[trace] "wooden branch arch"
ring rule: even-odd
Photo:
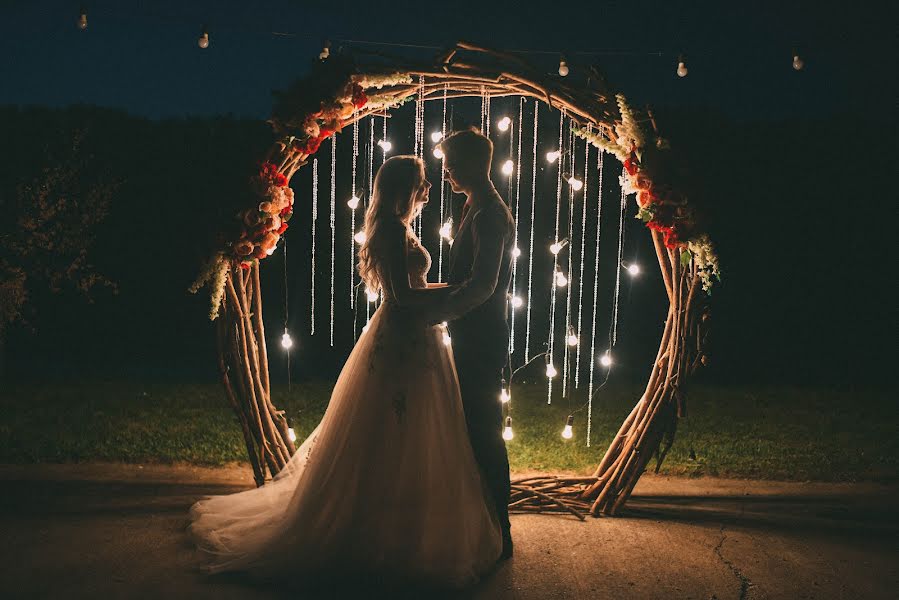
[[[544,75],[518,57],[460,41],[425,65],[373,53],[358,53],[351,58],[332,56],[318,65],[311,76],[292,86],[277,103],[270,123],[278,138],[265,157],[268,181],[283,187],[326,137],[349,124],[372,115],[385,115],[388,108],[419,94],[425,100],[473,96],[527,96],[561,109],[580,127],[590,126],[610,142],[617,142],[626,114],[600,73],[593,68],[585,81]],[[707,267],[694,260],[683,260],[688,243],[675,235],[683,222],[673,218],[672,222],[650,221],[651,233],[669,302],[664,332],[643,393],[621,427],[591,477],[540,476],[513,481],[510,509],[529,512],[562,512],[583,519],[586,513],[615,515],[625,503],[653,455],[658,457],[657,470],[672,444],[679,417],[684,416],[688,379],[705,360],[703,352],[709,316],[701,284]],[[219,362],[226,394],[239,419],[257,485],[263,485],[267,471],[274,476],[296,451],[284,413],[272,405],[262,311],[259,265],[276,226],[291,215],[292,192],[290,208],[283,208],[278,219],[265,220],[254,232],[249,230],[218,254],[220,295],[212,301],[222,308],[218,324]],[[656,220],[673,205],[682,219],[686,200],[654,181],[652,205],[648,209]],[[652,174],[632,153],[623,161],[633,179]],[[640,112],[641,122],[651,124],[654,142],[658,134],[652,114]],[[369,89],[359,83],[373,78],[383,84]],[[247,208],[251,216],[257,208]]]

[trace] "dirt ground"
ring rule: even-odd
[[[623,517],[580,520],[558,515],[513,515],[516,555],[474,589],[441,597],[491,599],[525,599],[686,598],[703,599],[896,598],[899,593],[898,485],[798,483],[644,476]],[[253,485],[245,467],[209,469],[185,466],[93,465],[0,466],[0,526],[4,542],[0,550],[0,595],[5,598],[173,598],[212,599],[438,597],[436,591],[383,589],[353,585],[351,572],[313,589],[266,585],[233,576],[206,577],[198,569],[200,561],[185,532],[187,508],[200,496],[233,492]]]

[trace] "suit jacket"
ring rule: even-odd
[[[451,293],[446,303],[450,334],[462,361],[475,359],[487,366],[501,368],[506,364],[508,356],[509,330],[507,325],[508,295],[511,280],[514,239],[514,222],[509,208],[494,190],[495,201],[485,202],[471,208],[463,218],[451,249],[447,283],[460,286]]]

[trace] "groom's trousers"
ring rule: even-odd
[[[454,336],[454,354],[460,385],[461,394],[468,430],[474,454],[496,506],[496,510],[502,530],[508,534],[510,526],[508,508],[510,496],[510,471],[505,443],[501,435],[503,421],[502,406],[498,396],[502,385],[502,367],[490,365],[478,348],[458,347]]]

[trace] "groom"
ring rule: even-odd
[[[503,419],[499,394],[502,387],[502,371],[508,360],[509,331],[507,324],[508,292],[511,278],[514,224],[511,212],[489,178],[494,144],[474,128],[449,135],[440,145],[445,157],[444,167],[453,192],[466,195],[460,223],[451,248],[447,283],[457,287],[449,296],[444,307],[451,335],[468,430],[473,450],[495,504],[502,532],[503,544],[502,558],[511,558],[513,550],[508,512],[510,481],[508,457],[501,434]]]

